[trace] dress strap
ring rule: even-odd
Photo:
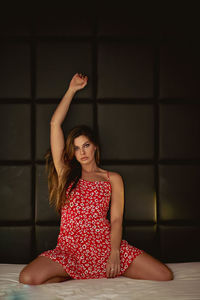
[[[109,181],[110,180],[109,173],[109,171],[107,171],[107,176]]]

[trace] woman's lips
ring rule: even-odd
[[[85,160],[89,157],[84,157],[82,158],[81,159],[81,160]]]

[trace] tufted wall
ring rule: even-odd
[[[108,8],[102,4],[95,6],[62,9],[53,6],[48,13],[43,7],[25,11],[6,8],[1,20],[0,35],[1,44],[0,51],[0,143],[0,263],[27,263],[45,250],[55,248],[59,229],[59,217],[48,203],[47,179],[44,168],[44,154],[50,145],[49,136],[49,124],[51,116],[66,90],[73,75],[77,72],[85,73],[89,78],[87,86],[75,95],[63,126],[65,137],[72,126],[83,123],[91,126],[100,137],[102,152],[102,168],[118,172],[123,176],[125,187],[125,204],[123,228],[123,238],[132,244],[164,262],[200,261],[200,190],[199,186],[200,172],[200,72],[199,18],[192,4],[186,7],[163,2],[161,7],[152,4],[140,5],[133,1],[134,8],[116,6]]]

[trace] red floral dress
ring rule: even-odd
[[[65,204],[62,209],[61,214],[60,232],[57,241],[57,246],[52,250],[48,250],[40,254],[39,256],[45,256],[61,264],[69,276],[74,279],[88,279],[107,278],[106,273],[106,264],[111,252],[110,234],[111,228],[109,220],[106,218],[109,207],[109,203],[111,195],[111,186],[108,173],[108,181],[88,181],[84,179],[80,179],[76,187],[72,192],[70,198],[70,205]],[[134,259],[143,252],[143,251],[131,245],[125,240],[121,240],[120,251],[120,272],[117,276],[122,275]],[[72,184],[72,182],[66,190],[66,195],[67,195]]]

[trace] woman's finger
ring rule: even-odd
[[[107,279],[110,275],[110,269],[107,265],[106,272]]]
[[[111,278],[113,274],[112,274],[113,272],[110,267],[109,272],[109,277]]]
[[[111,277],[115,277],[116,269],[115,267],[112,267],[110,273],[111,273]]]
[[[118,275],[120,272],[120,263],[118,266]]]
[[[108,266],[107,271],[107,277],[110,277],[108,278],[112,277],[112,273],[111,268],[112,267]]]

